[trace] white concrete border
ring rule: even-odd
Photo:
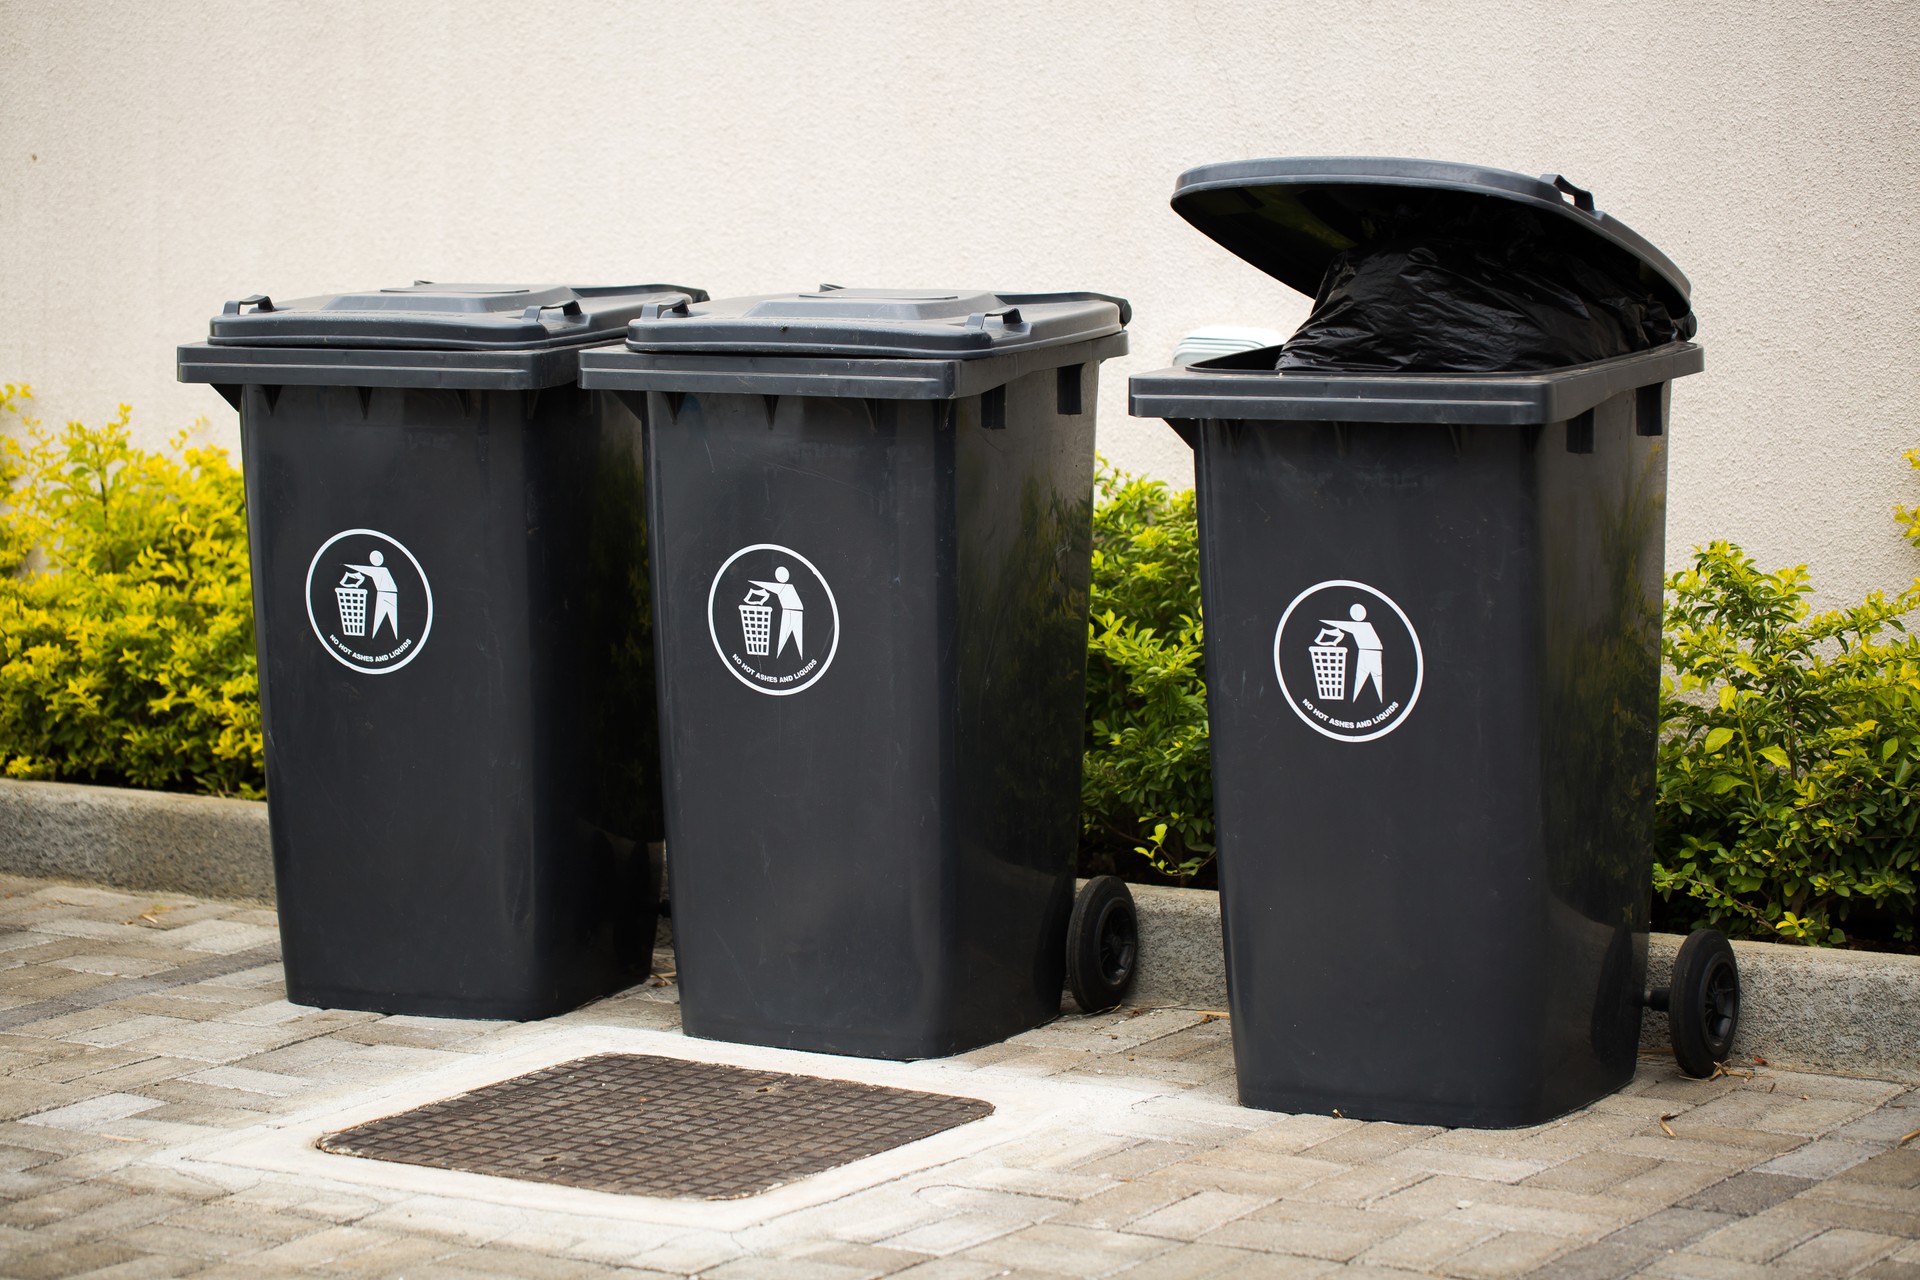
[[[225,1183],[232,1171],[290,1175],[307,1185],[321,1184],[395,1200],[420,1196],[636,1224],[730,1232],[740,1231],[1013,1141],[1071,1124],[1078,1115],[1106,1122],[1162,1095],[1128,1088],[1063,1081],[940,1061],[893,1063],[692,1039],[681,1035],[627,1028],[577,1025],[529,1036],[524,1046],[453,1064],[288,1116],[158,1153],[149,1162]],[[560,1063],[601,1053],[638,1053],[977,1098],[995,1106],[992,1116],[739,1200],[701,1201],[608,1193],[327,1153],[314,1145],[324,1135]]]

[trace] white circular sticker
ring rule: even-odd
[[[714,575],[708,599],[709,629],[716,652],[731,675],[754,691],[775,696],[791,695],[809,687],[823,676],[837,653],[839,620],[836,600],[823,575],[805,556],[778,544],[754,544],[733,553]]]
[[[1274,668],[1282,690],[1295,714],[1317,733],[1344,742],[1363,742],[1383,737],[1401,725],[1418,700],[1425,672],[1419,638],[1403,610],[1380,590],[1356,581],[1330,580],[1308,587],[1291,601],[1274,632]]]
[[[370,529],[349,529],[332,536],[318,549],[310,563],[306,581],[307,611],[311,627],[330,656],[347,667],[366,674],[380,675],[399,670],[420,655],[433,624],[433,597],[424,571],[412,553],[393,537]]]

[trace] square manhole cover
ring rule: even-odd
[[[640,1054],[602,1054],[567,1062],[325,1136],[317,1144],[325,1152],[623,1194],[673,1198],[734,1199],[745,1197],[989,1116],[995,1108],[982,1100]]]

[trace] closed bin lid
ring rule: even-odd
[[[1544,234],[1573,253],[1641,281],[1678,318],[1690,313],[1690,283],[1676,265],[1641,235],[1595,207],[1593,196],[1557,174],[1532,177],[1504,170],[1440,161],[1369,157],[1298,157],[1261,159],[1206,165],[1182,173],[1171,202],[1174,209],[1202,232],[1263,271],[1312,297],[1336,255],[1387,234],[1402,233],[1423,216],[1439,220],[1478,201],[1500,201],[1535,215]]]
[[[418,281],[410,286],[279,301],[261,294],[231,302],[210,323],[209,343],[216,346],[263,346],[469,350],[535,350],[570,347],[618,339],[629,321],[646,307],[701,302],[708,297],[704,290],[661,284],[606,286],[452,284]]]
[[[627,348],[639,352],[761,353],[786,355],[970,359],[1097,338],[1120,332],[1131,317],[1126,300],[1096,293],[1000,293],[969,290],[888,290],[824,287],[814,292],[770,295],[649,307],[627,327]]]

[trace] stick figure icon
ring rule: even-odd
[[[364,574],[373,584],[375,591],[375,610],[371,628],[368,633],[369,638],[376,636],[383,620],[388,624],[394,638],[398,640],[397,604],[398,600],[397,584],[391,572],[384,568],[384,553],[377,549],[369,552],[367,564],[348,564],[349,569]]]
[[[1384,704],[1383,671],[1383,646],[1375,627],[1367,620],[1367,610],[1363,604],[1354,603],[1349,610],[1349,620],[1320,620],[1325,626],[1344,632],[1352,637],[1357,652],[1351,698],[1355,700],[1369,681],[1373,684],[1377,699]]]
[[[777,568],[772,582],[749,580],[752,586],[764,589],[779,601],[781,618],[778,639],[773,651],[776,657],[781,655],[789,638],[794,641],[797,657],[804,657],[803,634],[804,606],[797,589],[790,582],[790,570],[784,566]]]

